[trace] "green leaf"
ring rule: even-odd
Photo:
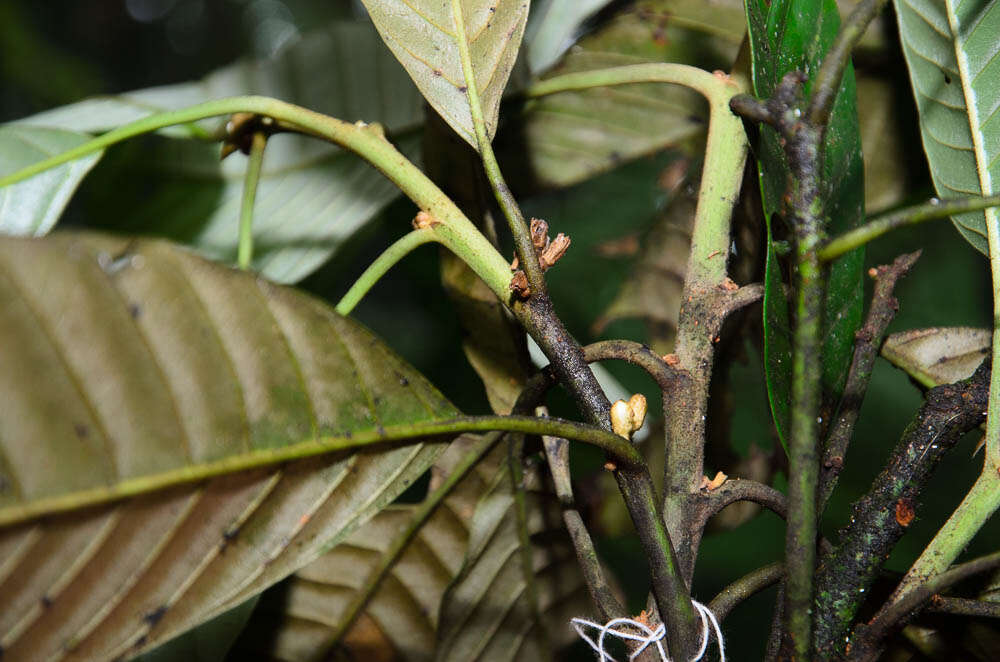
[[[1000,87],[996,82],[1000,76],[1000,39],[1000,3],[992,1],[958,3],[954,0],[894,0],[900,35],[916,99],[924,148],[936,189],[942,197],[996,194],[1000,189]],[[987,224],[997,222],[996,208],[954,216],[952,220],[961,234],[981,252],[988,255]]]
[[[895,366],[903,370],[919,383],[929,388],[945,384],[950,384],[970,377],[990,353],[991,343],[991,330],[966,327],[934,327],[901,332],[890,335],[886,340],[881,350],[882,356]]]
[[[786,72],[798,70],[810,76],[818,70],[824,54],[838,32],[840,19],[835,2],[806,0],[746,0],[752,59],[754,91],[759,98],[769,98]],[[759,175],[768,234],[764,308],[765,364],[769,396],[778,434],[784,444],[789,413],[791,370],[790,314],[783,290],[780,260],[775,242],[779,235],[775,219],[781,216],[788,177],[788,165],[777,133],[768,126],[762,126],[758,151]],[[823,154],[824,201],[827,233],[835,236],[857,225],[863,218],[863,171],[853,68],[849,64],[833,108]],[[824,409],[831,412],[837,405],[851,359],[855,332],[861,321],[863,301],[863,249],[858,249],[831,264],[824,315],[823,373]],[[803,94],[809,95],[811,84],[807,81]]]
[[[92,99],[20,120],[14,127],[45,127],[77,132],[100,133],[160,111],[176,109],[224,96],[259,94],[284,99],[341,119],[380,123],[389,131],[401,132],[397,145],[411,159],[417,153],[418,137],[404,134],[423,122],[422,98],[368,23],[338,22],[307,36],[273,60],[243,61],[209,74],[199,82],[136,91],[112,97]],[[113,151],[109,163],[95,172],[97,190],[116,190],[114,201],[101,194],[92,222],[93,227],[163,236],[192,245],[211,258],[236,262],[239,212],[246,158],[236,153],[220,163],[218,146],[202,139],[217,134],[225,120],[214,119],[161,132],[175,140],[157,139],[135,142]],[[254,269],[272,281],[298,282],[323,263],[399,194],[395,187],[358,157],[310,137],[277,134],[268,142],[254,216]]]
[[[371,18],[386,44],[408,72],[427,101],[448,124],[474,148],[477,144],[467,91],[467,79],[460,51],[468,48],[488,136],[491,140],[496,131],[500,100],[516,59],[527,19],[529,1],[499,2],[487,0],[363,0]]]
[[[361,326],[311,298],[203,260],[166,243],[58,233],[45,239],[0,238],[0,398],[5,403],[0,425],[0,633],[5,656],[14,659],[44,659],[68,649],[76,659],[103,660],[141,652],[239,604],[310,561],[396,497],[432,463],[442,447],[443,439],[392,449],[361,446],[395,435],[409,436],[414,423],[455,416],[455,410],[435,389]]]
[[[96,153],[89,156],[47,171],[13,186],[0,189],[0,232],[11,235],[43,235],[54,226],[70,198],[83,178],[98,161],[102,154]],[[39,161],[72,148],[88,140],[90,136],[69,130],[37,128],[25,126],[0,126],[0,176],[7,175]]]
[[[559,56],[573,44],[577,33],[586,19],[608,4],[611,0],[578,0],[571,2],[556,0],[535,0],[525,32],[524,40],[529,69],[532,74],[537,74],[545,70],[555,63]]]

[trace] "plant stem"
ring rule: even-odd
[[[381,279],[389,269],[414,249],[427,243],[439,240],[432,227],[427,227],[410,231],[387,248],[372,262],[344,295],[336,305],[335,310],[342,315],[348,315],[377,281]]]
[[[427,438],[471,432],[486,432],[498,430],[531,434],[557,436],[593,445],[605,451],[618,463],[621,471],[642,471],[645,467],[643,456],[630,442],[608,431],[592,426],[556,418],[538,418],[527,416],[477,416],[387,426],[383,428],[355,431],[349,436],[324,436],[280,447],[258,449],[221,459],[162,472],[121,480],[113,485],[83,490],[50,497],[42,497],[29,502],[0,508],[0,527],[38,517],[129,497],[180,484],[186,484],[236,472],[311,457],[336,451],[347,451],[362,448],[403,446],[420,443]]]
[[[849,523],[840,531],[839,544],[824,557],[816,578],[816,611],[825,616],[818,620],[815,639],[816,660],[836,659],[845,650],[845,637],[891,551],[913,521],[919,497],[941,459],[969,431],[984,421],[987,397],[988,365],[986,361],[972,377],[955,384],[936,387],[927,392],[926,401],[908,427],[883,470],[875,480],[867,494],[855,503]]]
[[[857,333],[854,354],[845,385],[843,395],[824,450],[820,479],[818,512],[822,513],[842,469],[855,424],[870,381],[873,368],[887,328],[898,310],[898,303],[892,294],[898,280],[906,274],[919,257],[920,251],[897,257],[891,266],[880,266],[876,271],[876,283],[868,315],[864,324]]]
[[[784,573],[784,567],[782,563],[776,562],[757,569],[735,581],[722,590],[708,605],[709,609],[713,612],[721,623],[733,608],[750,597],[764,589],[780,581]]]
[[[813,83],[810,102],[806,114],[809,123],[824,133],[845,71],[849,62],[853,49],[860,40],[871,22],[889,0],[861,0],[843,24],[822,63]]]
[[[935,596],[931,598],[928,606],[925,610],[926,612],[970,616],[980,618],[1000,618],[1000,603],[988,601],[948,597]]]
[[[442,484],[428,494],[422,502],[416,506],[410,521],[405,528],[392,542],[382,555],[378,565],[372,569],[340,617],[338,624],[330,640],[331,645],[336,645],[353,625],[366,608],[384,579],[392,569],[443,501],[470,472],[495,446],[504,433],[494,432],[485,436],[470,447],[459,463],[453,467]]]
[[[884,606],[871,621],[858,627],[854,636],[850,654],[847,659],[853,662],[870,662],[877,659],[883,647],[883,642],[892,630],[900,626],[924,604],[936,594],[970,577],[1000,567],[1000,551],[964,563],[931,577],[925,577],[922,583],[902,599]]]
[[[251,147],[245,176],[239,224],[238,257],[237,261],[239,268],[245,270],[249,269],[252,261],[253,245],[252,223],[253,219],[253,210],[262,167],[264,153],[268,137],[266,133],[258,131],[253,133],[251,141]]]
[[[465,29],[465,22],[462,13],[462,0],[450,0],[454,18],[455,39],[457,43],[463,71],[469,108],[478,147],[486,174],[498,203],[507,221],[513,237],[520,268],[524,271],[533,294],[544,295],[546,291],[543,273],[535,253],[528,226],[518,206],[503,177],[493,151],[479,97],[478,86]]]
[[[256,96],[246,96],[216,100],[179,110],[155,114],[123,126],[57,155],[0,178],[0,187],[16,183],[48,169],[101,150],[124,140],[177,124],[185,124],[208,118],[242,112],[258,114],[277,120],[283,129],[298,131],[329,141],[357,154],[369,162],[395,184],[412,200],[441,224],[436,230],[440,242],[466,262],[503,302],[509,297],[510,270],[507,262],[448,197],[385,138],[379,126],[348,123],[280,100]]]
[[[828,241],[819,251],[820,260],[829,262],[895,229],[927,221],[940,219],[967,212],[983,210],[1000,205],[1000,195],[985,197],[976,197],[942,200],[934,200],[928,203],[909,207],[874,217],[864,224]]]

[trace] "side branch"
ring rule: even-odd
[[[924,404],[905,432],[885,468],[876,479],[868,493],[854,505],[850,523],[840,531],[840,543],[823,560],[817,576],[816,612],[830,616],[817,621],[816,650],[831,655],[844,649],[844,640],[856,614],[890,552],[914,518],[919,496],[942,457],[970,430],[981,424],[985,419],[990,371],[987,360],[968,380],[928,390]]]

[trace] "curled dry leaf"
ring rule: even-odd
[[[965,327],[936,327],[912,330],[889,335],[882,348],[882,356],[895,366],[903,370],[919,383],[927,387],[949,384],[969,377],[989,354],[991,345],[991,330]]]

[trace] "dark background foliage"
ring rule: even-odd
[[[311,28],[358,13],[351,3],[302,0],[92,0],[88,2],[8,0],[0,4],[0,121],[6,121],[90,96],[191,80],[245,55],[266,57]],[[602,246],[629,236],[642,236],[669,201],[659,178],[677,154],[666,152],[637,160],[576,187],[524,199],[525,213],[547,219],[552,229],[572,234],[570,254],[549,275],[553,298],[566,324],[584,342],[607,336],[649,340],[646,326],[634,321],[614,321],[597,337],[590,331],[630,273],[630,256],[609,256]],[[392,270],[353,314],[383,337],[466,412],[481,413],[489,410],[481,384],[461,353],[461,332],[452,306],[440,288],[437,248],[423,248]],[[869,246],[865,264],[883,264],[904,251],[925,250],[915,269],[896,290],[902,307],[890,331],[937,325],[988,326],[990,297],[987,264],[945,220],[900,231]],[[849,504],[866,489],[921,400],[919,391],[901,371],[879,362],[846,467],[822,530],[829,536],[847,519]],[[727,471],[754,448],[768,458],[777,446],[764,389],[759,340],[728,342],[717,375],[728,379],[728,395],[717,397],[723,417],[712,422],[716,446],[710,451],[709,468]],[[770,514],[758,514],[740,525],[707,535],[702,548],[695,579],[695,597],[706,602],[728,582],[782,555],[784,538],[782,522]],[[889,570],[904,571],[978,475],[980,460],[969,458],[976,440],[972,435],[946,460],[929,487],[919,517],[890,559]],[[368,262],[409,227],[413,206],[398,200],[331,261],[301,284],[304,288],[334,303]],[[643,606],[647,586],[637,540],[616,526],[615,512],[598,544],[617,573],[635,611]],[[728,647],[736,659],[759,659],[774,594],[771,589],[738,608],[726,623]],[[88,225],[111,204],[114,191],[85,183],[64,217],[64,223]],[[582,496],[593,504],[592,513],[608,512],[603,501],[617,496],[600,488],[600,457],[581,452],[574,458]],[[885,177],[906,177],[907,200],[925,199],[932,191],[920,154],[899,154],[901,166],[884,173]],[[858,68],[897,82],[906,78],[892,31],[887,27],[890,48],[876,57],[858,61]],[[909,88],[900,83],[891,88],[902,145],[919,146]],[[609,368],[632,391],[656,392],[642,374],[620,365]],[[981,532],[967,554],[991,551],[987,541],[999,539],[1000,523],[995,521]],[[745,317],[744,329],[759,329],[759,307]],[[635,3],[614,3],[605,18]],[[773,481],[781,488],[784,480],[779,467]],[[751,262],[761,246],[749,246]],[[90,179],[99,182],[102,163]]]

